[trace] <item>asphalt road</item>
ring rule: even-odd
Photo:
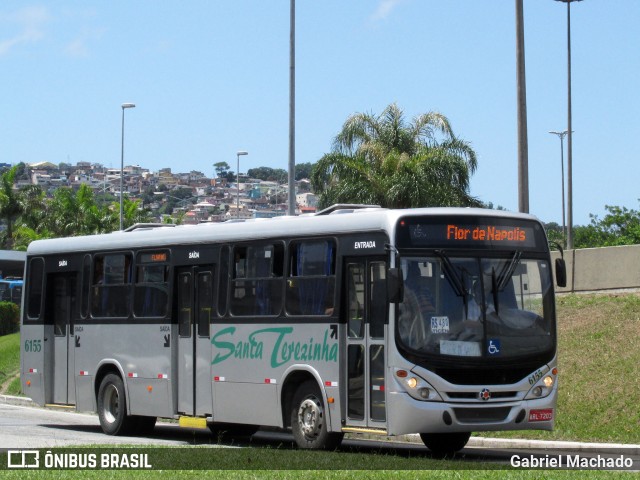
[[[36,449],[98,444],[103,445],[179,446],[198,445],[215,445],[219,447],[236,447],[259,448],[266,446],[286,447],[293,444],[292,435],[280,432],[260,431],[250,439],[234,438],[221,441],[206,430],[179,427],[176,423],[158,422],[151,435],[117,437],[106,435],[101,430],[97,416],[93,414],[83,414],[70,410],[49,409],[0,403],[0,449]],[[592,444],[554,443],[525,443],[473,439],[457,457],[462,460],[472,462],[495,462],[501,464],[510,464],[513,456],[543,458],[555,455],[578,454],[585,457],[594,458],[600,456],[616,458],[622,453],[633,460],[634,469],[640,468],[640,446],[599,446]],[[387,450],[402,455],[431,457],[430,451],[420,443],[410,442],[384,442],[358,438],[345,438],[340,450],[361,452]]]

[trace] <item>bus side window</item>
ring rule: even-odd
[[[38,320],[41,314],[42,308],[44,269],[44,260],[41,258],[34,258],[30,260],[29,269],[28,285],[29,285],[27,296],[27,318],[33,320]]]
[[[229,247],[226,246],[221,249],[220,260],[220,269],[218,293],[218,316],[223,317],[227,312],[227,299],[229,280]]]
[[[168,289],[169,265],[158,264],[160,265],[141,265],[137,267],[137,271],[134,298],[134,315],[138,317],[165,317],[168,305]]]
[[[87,318],[89,311],[89,300],[91,281],[91,255],[85,255],[83,262],[82,272],[81,297],[80,306],[81,304],[81,318]]]
[[[129,254],[110,254],[108,255],[95,255],[94,260],[94,269],[92,291],[92,317],[127,317],[129,313],[129,307],[131,298],[131,259]]]
[[[280,313],[282,301],[282,278],[284,251],[282,244],[271,244],[246,247],[238,247],[234,249],[234,263],[233,288],[231,298],[231,312],[235,315],[276,315]]]
[[[287,313],[291,315],[332,315],[334,310],[335,270],[335,243],[331,240],[304,242],[291,244],[289,248],[289,274],[286,303]]]

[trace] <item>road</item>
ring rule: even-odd
[[[292,435],[278,432],[259,432],[253,436],[250,443],[242,439],[221,440],[211,435],[209,430],[182,428],[175,423],[158,422],[152,434],[143,437],[133,436],[117,437],[106,435],[102,432],[96,415],[77,413],[73,411],[47,409],[6,404],[0,404],[0,449],[36,449],[98,444],[103,445],[179,446],[198,445],[215,445],[219,447],[242,447],[255,448],[292,445]],[[530,458],[547,458],[551,456],[566,456],[572,454],[592,458],[597,456],[616,457],[620,456],[620,452],[613,449],[602,451],[587,451],[581,447],[552,451],[549,447],[531,448],[467,446],[457,457],[461,460],[472,462],[488,462],[509,465],[514,455]],[[341,450],[365,453],[369,451],[378,453],[383,450],[402,455],[431,457],[431,453],[422,444],[406,442],[382,442],[350,437],[342,442]],[[640,468],[640,453],[637,447],[626,451],[624,455],[632,459],[635,469]]]

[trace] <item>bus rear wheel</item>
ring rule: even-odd
[[[294,395],[291,414],[291,424],[293,436],[296,443],[299,448],[308,449],[320,449],[333,450],[339,445],[343,437],[343,433],[331,432],[328,431],[326,410],[323,401],[321,393],[316,382],[312,380],[308,380],[301,384]]]
[[[128,433],[132,425],[132,418],[127,415],[126,401],[125,397],[124,384],[119,375],[113,374],[109,374],[104,377],[99,388],[97,401],[98,407],[98,414],[102,430],[109,435],[122,435]]]
[[[471,432],[457,432],[455,433],[420,433],[420,436],[424,444],[436,455],[452,455],[465,447],[471,435]]]

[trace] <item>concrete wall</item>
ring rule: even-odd
[[[604,290],[640,288],[640,244],[630,246],[624,246],[571,250],[565,251],[564,256],[567,268],[567,288],[556,287],[556,292],[574,292]],[[559,252],[552,252],[552,261],[559,257]]]

